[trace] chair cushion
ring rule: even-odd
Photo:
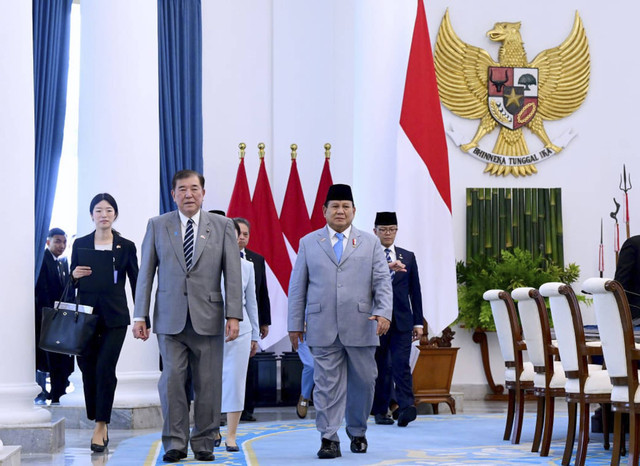
[[[528,361],[523,363],[523,371],[520,376],[520,381],[526,382],[529,381],[533,381],[535,373],[534,368],[532,363]],[[515,368],[505,368],[505,381],[510,382],[515,382],[516,378],[515,377]]]
[[[589,375],[586,380],[584,390],[585,394],[602,394],[611,393],[613,388],[607,371],[601,369],[599,370],[589,371]],[[568,393],[580,393],[580,388],[579,379],[575,378],[576,379],[568,379],[564,390]]]
[[[617,402],[628,403],[628,385],[622,385],[620,386],[614,386],[611,395],[611,402]],[[634,403],[640,403],[640,387],[636,392],[634,398]],[[638,371],[638,375],[640,378],[640,371]]]
[[[567,380],[564,373],[564,370],[560,361],[554,361],[554,373],[552,378],[550,382],[550,388],[563,388],[565,385]],[[546,388],[545,385],[546,378],[544,373],[536,373],[534,379],[534,386],[537,388]]]

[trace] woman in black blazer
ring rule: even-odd
[[[108,443],[108,429],[117,381],[116,376],[116,366],[130,321],[125,290],[126,275],[134,296],[138,272],[136,249],[134,243],[122,237],[111,228],[118,215],[118,208],[115,199],[107,193],[102,193],[95,196],[90,204],[90,211],[96,230],[90,234],[75,240],[72,251],[71,272],[75,284],[78,288],[77,300],[80,304],[93,306],[93,313],[99,316],[97,331],[85,353],[78,358],[78,364],[82,372],[87,418],[96,422],[91,442],[91,450],[99,452],[104,451]],[[78,252],[81,249],[109,250],[113,252],[113,280],[105,284],[103,291],[95,292],[83,290],[82,279],[92,274],[91,267],[78,264]]]

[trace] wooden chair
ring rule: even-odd
[[[555,397],[565,397],[565,389],[566,379],[562,363],[555,359],[558,354],[558,348],[553,345],[551,335],[547,309],[544,299],[535,288],[516,288],[511,295],[517,303],[523,334],[526,343],[528,356],[533,365],[535,373],[534,380],[534,394],[537,398],[537,416],[535,433],[531,451],[536,452],[540,449],[540,456],[547,457],[549,453],[553,430]]]
[[[505,363],[505,386],[508,391],[508,411],[503,439],[515,444],[519,444],[521,434],[524,412],[525,395],[527,390],[531,391],[533,387],[534,370],[531,362],[523,362],[523,350],[527,349],[522,337],[522,332],[517,317],[514,303],[509,293],[499,290],[490,290],[484,293],[483,298],[490,303],[496,327],[499,344]]]
[[[598,365],[589,364],[590,356],[602,353],[602,347],[586,345],[581,313],[577,299],[571,287],[562,283],[553,282],[543,284],[539,290],[541,295],[549,298],[550,305],[559,352],[567,381],[565,385],[566,398],[569,412],[569,421],[566,441],[562,464],[567,466],[571,459],[575,438],[576,409],[579,413],[579,436],[575,465],[584,466],[589,440],[590,403],[599,403],[603,405],[603,428],[605,449],[609,448],[608,426],[606,421],[610,406],[612,386],[607,371]]]
[[[595,313],[607,370],[613,386],[611,394],[612,408],[615,414],[614,423],[614,446],[611,464],[619,465],[620,453],[624,446],[625,438],[621,413],[629,413],[629,431],[630,435],[628,464],[638,466],[640,451],[640,397],[638,375],[640,352],[635,342],[633,325],[629,306],[625,292],[619,282],[602,278],[590,278],[584,282],[583,289],[593,295]]]

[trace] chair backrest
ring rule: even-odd
[[[546,305],[543,298],[535,288],[523,287],[514,290],[511,294],[512,298],[516,301],[524,338],[526,342],[528,356],[534,367],[537,372],[544,368],[545,371],[551,370],[553,374],[553,357],[547,349],[551,343],[550,331]]]
[[[502,290],[488,290],[483,294],[483,298],[490,303],[495,324],[500,348],[505,364],[509,366],[517,362],[518,351],[516,342],[522,340],[520,327],[515,314],[515,305],[509,294]],[[522,362],[520,357],[520,372],[522,369]]]
[[[584,282],[583,289],[592,294],[593,298],[597,323],[604,357],[609,375],[615,388],[622,386],[628,386],[634,394],[638,384],[637,367],[631,355],[635,347],[633,323],[627,298],[623,288],[619,282],[604,278],[590,278]],[[618,398],[612,392],[612,399]]]
[[[580,309],[575,294],[570,286],[557,282],[550,282],[542,285],[539,290],[541,295],[549,298],[550,307],[560,356],[567,378],[579,378],[584,379],[588,374],[588,363],[586,355],[577,348],[580,344],[584,345],[584,329]]]

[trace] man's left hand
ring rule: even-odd
[[[262,339],[266,338],[269,332],[269,325],[261,325],[260,328],[260,338]]]
[[[412,339],[414,341],[418,340],[422,337],[423,333],[423,328],[421,327],[415,327],[413,328]]]
[[[239,320],[235,318],[228,318],[226,323],[225,334],[226,338],[225,341],[228,342],[234,340],[238,337],[239,331]]]
[[[389,329],[390,325],[390,320],[382,316],[372,316],[368,319],[371,320],[377,320],[377,328],[376,333],[378,336],[386,334]]]

